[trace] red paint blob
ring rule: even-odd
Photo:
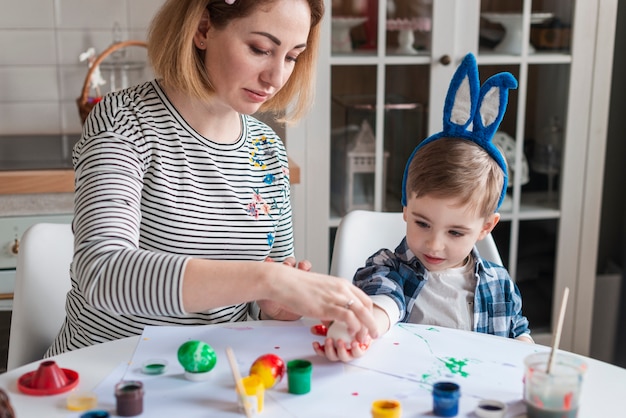
[[[564,406],[566,410],[571,410],[572,408],[572,404],[573,396],[574,396],[573,392],[568,392],[564,397]]]
[[[326,326],[322,324],[318,324],[311,327],[311,330],[314,335],[322,336],[326,336],[328,330]]]

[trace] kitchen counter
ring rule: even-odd
[[[74,173],[72,169],[49,169],[45,170],[28,170],[0,171],[0,195],[34,194],[41,193],[73,193],[74,189]],[[291,185],[300,183],[300,167],[289,158],[290,179]]]
[[[49,169],[47,170],[30,170],[0,171],[0,195],[34,194],[39,193],[74,193],[74,173],[72,169]]]
[[[80,137],[77,133],[66,135],[32,135],[0,136],[0,195],[34,194],[41,193],[74,193],[74,176],[71,157],[71,150]],[[289,158],[290,180],[291,184],[300,184],[300,167]]]

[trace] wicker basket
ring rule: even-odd
[[[90,85],[90,80],[93,73],[104,59],[117,50],[130,46],[148,47],[145,42],[136,40],[128,40],[126,41],[118,42],[111,45],[96,58],[90,67],[85,78],[80,97],[77,98],[77,102],[81,123],[84,123],[89,113],[98,101],[98,98],[89,97]]]

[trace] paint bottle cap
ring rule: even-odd
[[[80,418],[109,418],[110,416],[109,412],[104,410],[92,410],[80,415]]]
[[[479,402],[474,412],[478,418],[500,418],[505,417],[506,412],[507,408],[505,403],[495,400],[484,399]]]
[[[78,385],[79,379],[78,373],[72,370],[59,367],[54,360],[45,360],[41,362],[36,370],[26,373],[19,378],[17,385],[19,390],[25,394],[38,396],[47,395],[54,395],[69,391],[73,389]]]
[[[167,368],[168,363],[167,360],[161,359],[152,359],[145,361],[142,365],[142,373],[150,375],[158,375],[164,373]]]
[[[98,401],[97,395],[92,392],[77,392],[69,395],[66,402],[67,408],[72,411],[85,411],[90,410],[96,408]]]

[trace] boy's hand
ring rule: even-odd
[[[371,337],[367,334],[358,339],[350,343],[343,341],[343,339],[334,340],[331,338],[326,338],[323,345],[316,341],[313,344],[314,351],[320,356],[326,358],[331,361],[336,361],[349,362],[364,355],[371,343]],[[330,323],[323,323],[312,326],[310,331],[315,335],[326,337]]]

